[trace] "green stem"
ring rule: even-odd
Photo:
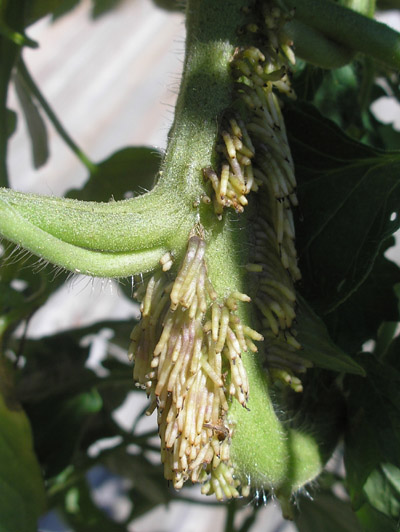
[[[296,53],[297,56],[316,66],[329,69],[334,68],[338,68],[347,64],[351,61],[354,56],[353,51],[327,38],[319,31],[295,19],[285,24],[284,29],[285,33],[293,40]]]
[[[89,170],[90,174],[94,174],[96,172],[97,168],[96,164],[91,161],[76,144],[67,132],[46,100],[30,74],[21,56],[17,64],[18,71],[31,92],[40,104],[43,109],[59,134],[72,151],[82,163]]]
[[[73,272],[102,277],[124,277],[147,272],[158,267],[160,258],[168,251],[177,256],[183,252],[189,233],[195,223],[195,218],[180,210],[178,203],[172,206],[155,191],[131,201],[102,204],[17,193],[8,189],[0,189],[0,222],[1,232],[4,237],[49,262]]]
[[[194,222],[194,217],[185,223],[185,212],[180,211],[181,205],[178,201],[174,203],[171,194],[166,198],[157,187],[150,192],[130,200],[102,203],[22,193],[6,189],[0,189],[0,201],[4,208],[8,207],[17,213],[29,223],[64,242],[90,250],[116,253],[120,252],[139,251],[182,240],[187,237],[190,227]],[[11,239],[4,230],[4,236]],[[183,223],[183,231],[178,225]]]
[[[247,280],[244,267],[251,228],[244,216],[237,222],[237,215],[226,213],[221,221],[216,218],[212,206],[198,202],[210,186],[204,183],[202,169],[216,162],[215,148],[218,132],[218,124],[225,110],[231,106],[233,95],[233,83],[230,73],[230,62],[238,42],[237,30],[245,21],[242,8],[247,6],[247,0],[189,0],[187,7],[187,49],[181,91],[178,99],[175,119],[159,183],[151,192],[133,200],[103,204],[28,195],[0,189],[0,225],[5,236],[42,257],[68,269],[99,276],[124,276],[156,268],[162,254],[172,250],[178,262],[185,248],[191,230],[198,222],[204,229],[204,237],[207,244],[206,259],[209,277],[221,299],[234,291],[246,292]],[[250,384],[248,411],[233,400],[228,415],[228,420],[234,428],[231,453],[236,472],[245,485],[249,477],[254,488],[279,490],[286,502],[292,491],[315,476],[321,468],[320,454],[313,438],[285,430],[275,413],[269,393],[267,380],[256,353],[244,352],[243,358]],[[243,323],[253,325],[252,305],[242,305],[238,313]]]
[[[236,506],[236,502],[233,498],[233,500],[229,501],[226,506],[226,518],[224,532],[235,532],[234,521],[236,513],[237,505]]]
[[[212,0],[190,0],[188,4],[187,52],[183,79],[171,138],[164,166],[164,175],[176,180],[176,189],[192,201],[205,190],[201,170],[214,162],[215,154],[214,149],[217,136],[219,119],[232,101],[233,82],[229,70],[230,61],[238,42],[237,29],[241,24],[241,8],[247,4],[238,0],[227,2],[216,2]],[[319,473],[322,463],[317,445],[312,437],[286,430],[276,416],[268,390],[268,384],[258,358],[254,353],[244,352],[242,358],[249,378],[250,396],[247,410],[233,400],[228,413],[228,419],[233,428],[231,452],[236,474],[245,485],[250,480],[253,487],[262,489],[281,488],[282,497],[287,500],[287,493],[313,478]],[[199,220],[204,228],[207,245],[206,258],[209,276],[218,295],[222,298],[236,290],[246,293],[247,280],[244,268],[251,228],[243,216],[238,222],[237,216],[227,212],[221,221],[217,220],[212,207],[204,205],[199,209]],[[252,325],[253,317],[250,305],[242,305],[238,313],[243,323]]]
[[[237,42],[237,31],[242,15],[240,10],[247,3],[243,0],[232,0],[228,2],[204,2],[200,0],[192,0],[187,7],[187,35],[186,52],[183,76],[175,113],[175,117],[164,162],[162,186],[175,189],[175,195],[183,197],[185,202],[190,206],[205,193],[202,169],[215,163],[215,153],[214,148],[218,130],[218,122],[222,114],[232,101],[232,83],[229,64]]]
[[[12,29],[6,24],[3,21],[0,25],[0,34],[13,42],[19,46],[26,46],[32,48],[37,48],[39,44],[23,34]]]
[[[370,56],[392,68],[400,69],[400,34],[386,25],[378,22],[354,11],[341,6],[329,0],[283,0],[286,6],[295,10],[295,18],[310,26],[335,41],[349,48],[363,53]]]
[[[182,253],[191,229],[195,223],[195,214],[184,209],[181,201],[175,200],[172,190],[167,196],[159,186],[150,192],[132,200],[104,203],[86,202],[69,199],[26,194],[6,189],[0,189],[0,222],[1,232],[6,238],[48,261],[73,272],[103,277],[122,277],[143,273],[156,268],[162,255],[169,251],[177,255]]]

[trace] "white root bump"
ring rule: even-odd
[[[242,324],[235,312],[240,302],[246,302],[251,299],[245,294],[234,292],[222,303],[217,301],[215,292],[208,278],[204,257],[206,248],[204,240],[197,236],[191,236],[186,254],[174,281],[164,272],[155,273],[135,296],[141,299],[142,318],[132,331],[129,353],[134,360],[134,380],[151,398],[150,414],[156,407],[161,443],[161,454],[166,479],[171,480],[176,489],[180,489],[186,480],[203,483],[203,493],[214,493],[218,499],[236,497],[240,495],[239,482],[235,477],[229,453],[231,428],[227,426],[226,415],[230,401],[236,398],[245,408],[249,392],[248,378],[240,355],[244,351],[257,349],[252,340],[258,341],[263,339],[262,335]],[[164,256],[161,264],[168,264],[170,257]]]
[[[218,151],[222,154],[219,174],[209,167],[203,170],[204,177],[210,181],[214,192],[214,210],[220,218],[224,208],[231,207],[241,213],[247,203],[246,196],[252,191],[258,191],[257,198],[258,215],[254,225],[255,251],[252,263],[246,266],[247,270],[257,276],[258,293],[255,302],[262,316],[266,362],[273,380],[279,380],[289,385],[296,391],[302,391],[301,382],[294,374],[304,372],[311,364],[299,354],[301,346],[295,337],[296,301],[294,282],[301,278],[294,241],[295,235],[292,210],[298,203],[296,195],[296,182],[293,163],[280,104],[277,94],[283,94],[291,98],[295,96],[290,83],[288,63],[295,60],[289,44],[280,30],[287,16],[279,9],[266,2],[263,7],[263,13],[265,25],[263,31],[267,38],[263,50],[251,47],[236,50],[231,66],[235,81],[240,113],[231,110],[223,120]],[[248,339],[246,343],[252,349]]]

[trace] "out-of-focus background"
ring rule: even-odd
[[[126,0],[95,20],[90,16],[91,1],[85,0],[66,15],[53,22],[50,18],[42,19],[29,29],[28,34],[41,45],[37,50],[24,49],[24,58],[32,75],[68,132],[87,155],[95,162],[105,159],[116,150],[129,145],[145,145],[165,149],[182,67],[185,32],[183,14],[162,11],[149,0]],[[122,296],[119,286],[114,281],[94,280],[82,277],[74,277],[54,294],[43,308],[35,314],[29,325],[28,336],[36,338],[73,327],[87,325],[103,319],[121,319],[138,315],[137,307]],[[18,120],[18,128],[10,142],[9,170],[12,187],[21,191],[60,196],[68,189],[81,186],[87,176],[87,171],[45,118],[48,127],[51,156],[44,167],[33,170],[28,136],[22,119]],[[157,509],[132,523],[130,532],[204,532],[211,529],[215,532],[224,531],[225,508],[207,508],[178,502]],[[115,517],[128,515],[130,503],[123,494],[123,489],[111,478],[108,482],[101,478],[94,490],[93,497]],[[296,529],[280,518],[280,509],[272,503],[259,511],[254,532],[289,532]],[[143,406],[136,393],[129,396],[123,406],[114,414],[120,423],[129,423]],[[374,112],[400,127],[400,109],[394,107],[388,97],[375,105]],[[40,522],[40,532],[56,532],[66,530],[54,515],[47,515]],[[107,339],[106,335],[93,341],[90,362],[94,368],[99,364]],[[398,12],[385,13],[385,22],[400,28],[400,16]],[[18,110],[20,106],[12,89],[9,96],[9,108]],[[388,252],[393,258],[397,252],[393,249]],[[154,416],[147,421],[155,426]],[[238,518],[244,519],[246,509]]]

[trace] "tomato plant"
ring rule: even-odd
[[[56,509],[75,530],[125,530],[132,519],[169,500],[194,500],[178,491],[186,484],[200,484],[203,495],[212,495],[227,507],[226,530],[236,530],[233,517],[243,504],[277,498],[285,518],[294,519],[299,530],[398,530],[400,498],[398,321],[400,269],[385,254],[399,225],[400,200],[398,134],[391,125],[382,125],[371,112],[371,104],[383,95],[399,98],[400,34],[373,19],[374,1],[290,0],[225,1],[188,0],[185,10],[187,32],[184,68],[169,142],[161,163],[152,149],[129,147],[98,163],[91,162],[66,133],[27,69],[20,50],[37,45],[24,32],[34,20],[69,6],[67,1],[2,2],[1,13],[0,231],[4,238],[1,260],[0,477],[5,492],[0,501],[2,531],[31,531],[45,509]],[[126,296],[141,303],[139,323],[109,322],[37,340],[24,340],[15,332],[65,279],[48,274],[54,269],[104,278],[133,279]],[[15,124],[16,114],[6,106],[9,83],[14,83],[30,127],[36,167],[48,158],[38,106],[91,173],[83,188],[71,190],[62,198],[21,193],[10,189],[7,173],[7,146]],[[123,524],[111,520],[91,499],[87,475],[98,464],[131,481],[132,513]],[[114,343],[125,345],[134,366],[132,382],[130,367],[109,357],[106,376],[98,376],[84,366],[89,353],[80,339],[106,326],[114,330]],[[148,414],[157,411],[159,442],[154,444],[155,431],[143,434],[121,428],[111,415],[135,384],[149,396]],[[344,454],[345,476],[323,470],[338,445]],[[119,443],[93,457],[87,449],[102,438],[116,436]],[[148,452],[160,449],[162,466],[152,464]],[[257,506],[239,530],[249,530],[256,516]],[[346,488],[347,497],[337,497],[337,483]],[[308,489],[315,490],[315,501],[307,500]],[[184,9],[169,1],[163,7]]]

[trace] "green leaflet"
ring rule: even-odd
[[[24,80],[21,76],[19,71],[17,70],[13,78],[16,91],[26,123],[31,145],[33,164],[34,168],[37,169],[44,165],[47,161],[49,154],[47,131],[45,123],[38,108],[31,92]]]
[[[130,146],[121,149],[114,153],[106,159],[96,164],[95,170],[89,177],[83,188],[70,190],[65,197],[81,200],[92,201],[117,201],[140,195],[151,190],[156,182],[161,161],[162,155],[156,148],[148,147],[137,147]]]
[[[317,494],[312,500],[302,496],[299,502],[299,512],[295,521],[299,532],[314,532],[322,530],[326,532],[363,532],[355,517],[350,504],[340,499],[330,492],[325,491]]]
[[[296,228],[301,270],[303,274],[302,293],[320,313],[329,313],[340,307],[362,284],[368,277],[385,241],[400,226],[399,216],[391,220],[392,213],[398,211],[400,203],[400,181],[398,177],[400,166],[400,158],[397,152],[385,153],[368,147],[348,137],[332,122],[324,118],[312,106],[297,104],[295,109],[292,105],[286,114],[287,125],[299,183],[298,193],[301,212]]]
[[[355,509],[360,509],[367,495],[364,491],[368,477],[372,474],[380,476],[383,470],[373,473],[376,468],[380,468],[387,463],[395,473],[400,464],[400,374],[397,369],[389,364],[384,364],[370,354],[364,354],[359,358],[367,372],[366,378],[347,376],[344,387],[350,392],[348,400],[348,422],[346,434],[345,461],[348,487]],[[381,499],[375,498],[374,503],[376,508],[381,509],[380,505],[385,504],[383,491],[377,487]],[[367,492],[371,495],[372,487],[370,483]]]
[[[364,491],[369,502],[374,508],[396,521],[400,516],[400,469],[389,463],[383,463],[371,473],[364,486]]]
[[[10,377],[3,362],[0,367],[0,423],[1,427],[0,438],[0,511],[1,519],[0,528],[1,532],[37,532],[37,519],[44,510],[45,506],[45,499],[44,486],[39,466],[34,453],[30,424],[25,413],[12,396],[12,391],[9,383]]]

